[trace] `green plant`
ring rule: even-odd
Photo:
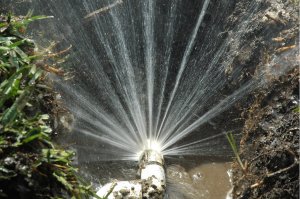
[[[229,135],[227,133],[226,136],[231,146],[236,157],[239,164],[244,172],[246,177],[247,177],[247,171],[246,173],[247,167],[247,161],[245,161],[245,165],[244,166],[239,156],[236,145],[236,140],[233,136],[232,132],[230,132]]]
[[[44,16],[39,16],[31,17],[33,11],[29,11],[25,17],[21,17],[15,18],[9,13],[0,24],[0,128],[0,197],[9,197],[8,193],[10,189],[14,190],[17,182],[27,189],[34,190],[43,197],[49,197],[50,191],[46,188],[50,186],[52,191],[59,193],[64,189],[73,198],[81,199],[83,194],[87,199],[90,196],[102,199],[93,192],[91,185],[89,185],[76,174],[78,169],[74,168],[70,160],[70,156],[74,155],[74,151],[65,150],[54,143],[51,139],[51,134],[52,130],[48,124],[49,120],[49,114],[41,113],[40,103],[43,99],[43,93],[50,92],[47,85],[43,83],[42,76],[45,69],[54,70],[54,68],[40,64],[35,64],[35,60],[44,58],[45,51],[38,51],[38,47],[34,42],[23,35],[26,31],[26,25],[30,22],[35,20],[50,17]],[[37,197],[30,191],[31,197]],[[56,53],[53,57],[62,53]],[[29,55],[28,51],[33,55]]]

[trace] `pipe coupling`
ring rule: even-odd
[[[140,155],[139,160],[139,164],[140,170],[144,169],[147,165],[152,165],[154,164],[159,165],[163,167],[164,166],[164,162],[163,155],[155,150],[149,149],[147,150],[146,150]]]

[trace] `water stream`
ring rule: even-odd
[[[168,166],[169,182],[168,198],[218,198],[220,195],[212,195],[194,188],[182,194],[177,182],[201,185],[203,175],[208,176],[205,184],[209,184],[210,180],[216,182],[216,175],[209,180],[208,175],[220,170],[227,175],[226,170],[231,166],[221,164],[231,159],[232,151],[224,135],[230,131],[240,133],[244,120],[236,120],[242,111],[236,105],[241,102],[246,108],[248,95],[256,89],[268,84],[267,73],[281,73],[289,68],[267,68],[263,65],[254,78],[244,75],[247,70],[253,72],[257,66],[255,60],[249,60],[248,68],[234,65],[239,52],[244,47],[237,45],[239,41],[248,39],[248,43],[255,45],[255,38],[246,36],[260,22],[252,19],[263,9],[260,1],[255,0],[246,2],[241,20],[235,22],[229,19],[239,2],[228,0],[216,0],[186,1],[176,0],[154,1],[126,0],[121,1],[111,0],[72,0],[38,1],[33,0],[14,5],[15,14],[25,15],[29,8],[34,9],[34,15],[51,15],[55,18],[36,22],[29,27],[28,35],[36,39],[41,46],[49,45],[50,41],[61,41],[55,46],[57,51],[65,49],[71,45],[70,58],[60,65],[71,74],[68,78],[51,77],[56,91],[62,92],[58,99],[73,116],[66,114],[62,121],[71,126],[72,130],[59,135],[61,144],[77,143],[71,147],[77,151],[77,163],[82,169],[81,173],[96,186],[103,184],[112,179],[127,180],[135,178],[137,168],[136,161],[139,153],[146,148],[155,148],[164,154]],[[220,192],[226,195],[229,186],[225,179],[221,182],[226,188]],[[176,178],[176,174],[189,176],[185,179],[181,177]],[[269,32],[261,32],[265,36]],[[98,13],[92,13],[102,8]],[[211,164],[207,167],[204,163]],[[211,188],[203,188],[207,191]]]

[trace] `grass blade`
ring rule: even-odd
[[[26,103],[31,97],[32,94],[34,90],[33,86],[32,88],[24,90],[24,91],[14,103],[7,113],[4,115],[2,120],[4,125],[8,125],[11,121],[13,121],[17,114],[21,112],[21,110],[25,107]]]
[[[236,141],[234,137],[233,136],[232,132],[228,133],[231,135],[226,134],[226,136],[231,146],[238,161],[240,165],[243,169],[244,171],[245,169],[245,168],[240,158],[236,147],[236,143],[235,143]]]
[[[17,23],[13,23],[14,27],[17,28],[18,28],[25,25],[26,24],[38,19],[53,18],[53,16],[52,16],[38,15],[40,16],[35,16],[21,22]]]

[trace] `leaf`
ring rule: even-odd
[[[43,125],[40,126],[41,128],[44,133],[48,133],[52,132],[52,129],[48,126],[41,126]]]
[[[68,158],[71,154],[72,156],[75,151],[63,150],[59,150],[51,149],[50,152],[51,155],[53,155],[53,158],[55,159]],[[42,153],[45,157],[47,152],[48,154],[48,149],[42,149]]]
[[[92,196],[98,199],[104,199],[100,197],[95,193],[89,190],[87,190],[87,193]]]
[[[52,147],[50,148],[56,148],[54,146],[54,142],[49,141],[44,139],[41,140],[41,141],[49,145],[50,146]]]
[[[5,94],[8,94],[9,92],[13,92],[13,90],[16,84],[18,83],[17,80],[19,80],[22,76],[20,73],[19,76],[15,77],[15,78],[10,80],[9,82],[3,90],[4,95]]]
[[[300,111],[300,107],[299,107],[295,109],[294,112],[297,113]]]
[[[0,46],[0,50],[4,50],[7,51],[11,49],[8,47]]]
[[[14,28],[10,28],[9,30],[10,34],[14,35],[20,38],[25,39],[25,36],[23,35],[15,29]]]
[[[14,119],[17,115],[25,106],[27,101],[30,99],[34,89],[33,87],[25,90],[24,91],[14,103],[9,109],[9,110],[3,117],[2,121],[4,125],[8,125],[10,122],[14,120]]]
[[[69,183],[67,181],[64,177],[59,176],[54,173],[53,172],[53,177],[54,175],[57,179],[59,181],[66,186],[67,186],[67,188],[71,191],[73,191],[74,190],[72,185]]]
[[[48,114],[43,114],[42,116],[41,114],[39,120],[48,120],[50,118]]]
[[[80,169],[71,167],[67,169],[66,170],[66,171],[71,172],[72,171],[78,172],[78,170]],[[72,172],[72,176],[73,174],[77,179],[77,176],[75,176],[74,172]],[[71,163],[70,165],[72,165]]]
[[[35,162],[32,166],[33,167],[37,167],[41,165],[42,165],[42,164],[41,160],[39,160]]]
[[[14,172],[11,170],[9,170],[2,166],[0,166],[0,171],[7,173]]]
[[[39,117],[41,112],[39,110],[34,117],[30,119],[29,118],[26,122],[26,124],[30,124],[29,123],[37,121],[38,117]],[[38,119],[38,121],[39,121],[39,120]]]
[[[57,159],[53,161],[59,162],[63,163],[61,162],[68,164],[72,164],[70,162],[64,159]],[[67,171],[72,171],[76,169],[74,169],[67,169]]]
[[[238,161],[243,170],[245,170],[245,168],[241,161],[236,147],[236,143],[235,143],[236,141],[234,137],[233,136],[232,132],[230,132],[230,137],[227,133],[226,136],[227,138],[230,143],[231,146]]]
[[[104,198],[105,199],[107,199],[109,195],[110,195],[117,184],[118,183],[114,183],[111,187],[109,192],[108,192]]]
[[[39,15],[40,16],[35,16],[17,23],[16,22],[12,23],[16,29],[17,28],[18,28],[25,25],[26,24],[38,19],[53,18],[55,17],[51,16]]]
[[[16,67],[18,71],[19,67],[19,65],[15,51],[10,51],[10,54],[9,61],[11,65],[11,67]]]
[[[24,60],[28,65],[30,63],[30,59],[28,59],[28,57],[19,47],[15,47],[15,49],[14,50],[19,54],[23,61]]]
[[[92,185],[88,186],[78,185],[77,184],[76,189],[78,189],[80,193],[85,194],[87,194],[87,191],[90,190]]]
[[[35,86],[39,88],[43,88],[51,90],[51,88],[46,85],[40,84],[36,84]]]
[[[67,159],[68,158],[76,152],[74,151],[70,153],[66,156],[60,159],[54,160],[57,161],[62,161],[63,159]]]
[[[0,28],[7,24],[7,22],[2,23],[0,24]]]
[[[0,88],[4,87],[8,82],[8,80],[6,79],[0,84]]]
[[[11,24],[4,22],[6,23],[1,23],[0,26],[0,33],[4,32],[9,26]]]
[[[34,56],[29,56],[25,58],[23,58],[20,60],[27,59],[38,59],[44,56],[42,55],[38,55]]]
[[[56,174],[60,176],[66,177],[69,175],[62,170],[57,168],[61,168],[64,169],[65,167],[66,166],[56,165],[58,164],[54,164],[52,165],[56,167],[55,172]]]
[[[73,174],[80,182],[86,186],[88,186],[88,183],[87,183],[81,178],[75,174],[73,172]]]
[[[42,137],[44,135],[41,133],[34,135],[22,141],[26,143],[31,141],[39,137]]]
[[[8,42],[9,41],[18,39],[15,37],[1,37],[0,35],[0,43]]]
[[[36,65],[35,64],[31,64],[31,67],[29,73],[29,78],[33,78],[32,77],[36,71]]]
[[[40,68],[38,68],[32,77],[29,82],[29,85],[33,84],[37,78],[38,80],[39,76],[40,78],[41,76],[43,72],[44,71]]]
[[[14,42],[14,43],[6,47],[10,48],[13,48],[18,46],[19,45],[23,44],[25,40],[21,40],[21,41]]]
[[[20,74],[30,67],[30,65],[26,65],[28,66],[25,66],[21,68],[8,79],[9,82],[6,86],[3,91],[4,94],[7,94],[11,88],[12,85],[16,78],[20,77],[21,79]]]
[[[20,81],[21,80],[17,78],[14,83],[12,89],[12,94],[13,98],[15,98],[17,94],[19,86]]]
[[[4,64],[0,64],[0,68],[4,69],[7,73],[9,73],[7,69],[4,67],[9,67],[11,65],[6,63]]]

